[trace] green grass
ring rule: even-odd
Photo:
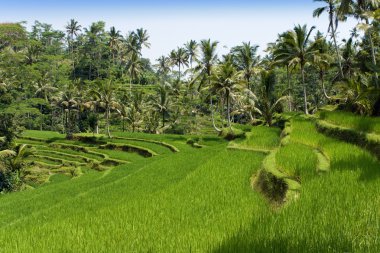
[[[230,146],[244,149],[263,150],[271,150],[279,146],[280,140],[280,136],[281,130],[278,128],[270,128],[263,126],[259,126],[257,127],[252,127],[251,131],[246,133],[246,138],[242,140],[236,140],[230,143]]]
[[[297,177],[304,176],[308,174],[313,174],[313,172],[316,172],[317,164],[317,157],[311,148],[305,145],[297,143],[291,143],[281,148],[280,148],[276,154],[276,162],[279,169],[285,172],[290,175]]]
[[[186,144],[187,136],[138,134],[124,133],[119,135],[134,138],[143,138],[166,142],[180,148],[178,153],[162,153],[151,158],[144,158],[136,154],[112,150],[98,150],[96,146],[88,149],[107,154],[110,158],[127,160],[132,162],[104,172],[93,172],[71,179],[64,175],[53,175],[49,183],[35,189],[0,196],[0,252],[307,252],[377,252],[380,247],[379,235],[380,227],[380,163],[371,154],[357,146],[327,137],[317,132],[313,121],[295,116],[291,121],[290,139],[285,146],[280,146],[280,128],[253,127],[247,139],[237,144],[258,149],[276,150],[267,157],[264,153],[240,150],[229,151],[226,142],[216,138],[202,137],[202,149],[195,149]],[[298,198],[281,208],[274,209],[259,192],[254,191],[250,185],[252,175],[262,168],[263,160],[272,164],[276,164],[287,172],[297,174],[302,184]],[[325,156],[329,169],[324,173],[316,173],[321,164],[316,150]]]
[[[324,111],[320,113],[320,118],[336,125],[345,127],[353,129],[362,132],[369,133],[373,133],[380,134],[380,118],[376,117],[365,117],[346,112],[340,111]]]

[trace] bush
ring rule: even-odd
[[[220,136],[229,141],[240,138],[244,138],[245,136],[245,132],[243,130],[237,129],[233,127],[231,128],[226,128],[222,129],[222,130],[219,134]]]

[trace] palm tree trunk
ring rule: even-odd
[[[331,97],[327,95],[327,94],[324,83],[324,76],[322,72],[320,75],[320,78],[321,82],[324,95],[326,99],[331,100]]]
[[[290,73],[289,66],[287,63],[286,67],[287,71],[287,78],[289,93],[288,91],[289,97],[288,103],[289,109],[289,111],[292,112],[292,102],[290,98],[291,98],[291,88]]]
[[[106,125],[107,130],[107,134],[108,138],[111,138],[110,127],[109,119],[110,117],[110,110],[109,106],[107,106],[106,113],[106,123],[107,127]]]
[[[227,107],[227,114],[228,126],[231,130],[232,129],[231,122],[230,111],[230,107],[229,92],[226,97]]]
[[[215,123],[214,113],[212,100],[212,96],[210,94],[210,103],[211,111],[212,123],[214,128],[217,132],[221,132],[222,130],[217,127]]]
[[[305,114],[307,115],[309,114],[307,106],[307,92],[306,88],[305,79],[304,67],[302,64],[301,69],[302,82],[303,86],[304,100],[304,106]]]
[[[330,11],[330,16],[331,32],[331,36],[333,39],[335,50],[337,58],[337,60],[339,68],[339,72],[341,76],[341,78],[344,78],[344,75],[341,60],[340,56],[339,49],[336,38],[336,26],[335,28],[334,23],[333,12]]]
[[[132,95],[132,78],[130,78],[130,95]]]
[[[375,50],[373,42],[373,37],[372,39],[371,31],[368,31],[368,36],[370,44],[371,52],[372,64],[375,65],[377,64],[376,59]],[[375,83],[375,88],[377,89],[379,88],[378,79],[378,75],[375,71],[374,73]],[[369,22],[367,18],[366,20],[366,24],[369,25]]]
[[[181,77],[181,71],[180,64],[178,65],[179,69],[178,80],[178,85],[180,83]]]
[[[166,126],[165,125],[165,110],[162,110],[162,127]]]

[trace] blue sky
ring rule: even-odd
[[[27,21],[29,25],[37,20],[51,24],[57,29],[63,30],[69,19],[74,18],[84,27],[89,26],[93,21],[104,20],[108,27],[113,26],[124,33],[137,28],[144,27],[150,35],[151,49],[144,50],[144,56],[149,58],[153,61],[161,55],[169,53],[173,49],[191,39],[199,40],[209,38],[220,42],[219,50],[220,54],[227,52],[229,48],[245,41],[249,41],[260,46],[261,50],[265,49],[267,43],[275,41],[277,34],[292,28],[296,24],[316,25],[319,30],[326,33],[327,27],[327,16],[323,16],[319,19],[312,18],[312,11],[321,4],[308,0],[197,0],[186,1],[162,0],[110,0],[106,1],[94,0],[87,0],[83,1],[77,0],[56,1],[50,0],[0,0],[0,22],[6,22]],[[355,25],[354,21],[350,20],[339,27],[339,35],[340,39],[348,36],[350,31]]]

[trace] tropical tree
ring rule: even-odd
[[[65,28],[66,28],[66,32],[68,36],[68,43],[71,50],[70,49],[72,59],[73,69],[73,70],[75,69],[74,50],[74,37],[77,36],[78,36],[78,34],[81,30],[81,24],[80,26],[77,20],[71,19]],[[34,46],[33,48],[30,49],[34,49]],[[74,73],[75,75],[75,70]]]
[[[27,145],[23,144],[17,146],[14,150],[4,150],[0,151],[0,191],[5,190],[10,191],[14,191],[19,189],[22,184],[22,171],[27,167],[28,163],[25,159],[35,154],[34,153],[34,149],[30,149]]]
[[[49,102],[49,95],[50,97],[53,93],[54,92],[58,90],[57,88],[52,85],[48,73],[45,73],[41,78],[34,83],[34,86],[36,90],[35,93],[38,97],[44,98],[46,102]]]
[[[245,81],[248,89],[251,89],[251,80],[252,76],[258,73],[258,69],[259,57],[258,58],[256,54],[257,52],[258,46],[254,45],[251,45],[250,41],[249,43],[243,42],[243,44],[234,48],[231,50],[233,55],[234,62],[241,73],[241,74]]]
[[[171,101],[170,94],[171,88],[172,88],[170,84],[165,82],[163,82],[158,86],[157,90],[157,94],[153,96],[150,96],[150,102],[155,110],[161,114],[162,120],[162,128],[166,127],[165,126],[165,116],[169,109],[169,108]]]
[[[190,69],[194,68],[193,67],[193,62],[197,60],[198,54],[198,43],[194,40],[190,40],[190,41],[185,44],[184,43],[185,50],[189,60],[190,65]]]
[[[317,43],[310,41],[310,37],[312,32],[315,28],[314,26],[309,29],[308,30],[306,25],[302,26],[297,24],[294,29],[286,33],[282,34],[282,38],[280,42],[282,44],[274,53],[276,60],[289,61],[289,64],[294,67],[299,66],[300,68],[302,84],[303,88],[304,104],[304,108],[305,114],[309,114],[308,110],[307,93],[307,87],[305,81],[305,68],[306,64],[311,62],[312,57],[316,51]]]
[[[271,70],[263,70],[261,73],[261,81],[260,85],[258,89],[258,94],[260,103],[259,110],[255,111],[261,114],[268,125],[272,127],[273,121],[273,115],[278,108],[281,104],[281,102],[285,102],[290,98],[287,96],[282,96],[278,99],[275,93],[276,77],[275,71]]]
[[[212,70],[213,66],[217,63],[218,58],[217,56],[216,49],[218,44],[217,40],[212,42],[209,38],[208,40],[203,40],[200,42],[200,46],[201,56],[198,62],[198,65],[195,70],[199,73],[196,77],[190,84],[192,84],[195,80],[200,79],[199,85],[198,88],[198,92],[200,91],[205,81],[206,82],[207,82],[209,88],[211,85],[211,78]],[[210,103],[210,107],[212,118],[213,123],[215,130],[220,131],[216,127],[214,123],[213,100],[211,95],[209,95]]]
[[[143,63],[139,57],[140,56],[136,53],[132,53],[130,58],[127,64],[127,71],[130,77],[130,93],[132,93],[132,81],[138,79],[140,76],[143,70]]]
[[[199,92],[206,80],[207,82],[210,87],[210,84],[211,80],[210,80],[212,68],[217,62],[218,56],[217,58],[216,49],[218,44],[217,40],[212,42],[209,38],[208,40],[203,40],[200,42],[200,46],[201,56],[199,60],[199,64],[196,68],[196,71],[199,73],[196,79],[200,78],[201,80],[198,89]]]
[[[174,65],[178,67],[178,82],[180,82],[181,78],[181,66],[186,66],[187,68],[188,64],[189,60],[188,61],[188,56],[184,48],[177,48],[177,50],[173,50],[170,55],[171,60],[173,65]]]
[[[115,26],[111,27],[109,33],[108,32],[109,39],[109,43],[108,41],[109,46],[112,56],[112,61],[114,65],[115,63],[115,56],[117,53],[118,48],[119,48],[122,37],[120,33],[120,31],[116,30]]]
[[[170,70],[170,60],[169,58],[165,56],[162,56],[155,61],[159,62],[155,65],[157,69],[157,73],[165,78],[167,78],[166,77]]]
[[[116,92],[118,88],[116,84],[115,84],[113,80],[103,80],[99,82],[98,83],[98,89],[96,90],[92,90],[92,93],[98,98],[99,104],[103,107],[105,111],[106,127],[106,131],[108,138],[112,138],[110,130],[110,122],[111,110],[115,110],[120,107],[120,104],[117,102],[116,97]]]
[[[213,93],[219,95],[222,99],[221,106],[226,108],[226,117],[228,125],[231,129],[231,104],[234,99],[237,92],[241,90],[240,82],[239,78],[239,74],[230,60],[227,61],[219,65],[214,72],[211,78],[211,87],[209,87],[210,97]],[[214,125],[215,129],[218,130]]]
[[[372,63],[373,66],[376,66],[377,64],[375,49],[375,45],[373,39],[373,34],[376,30],[375,27],[377,23],[370,23],[370,18],[374,18],[370,13],[377,10],[380,6],[380,0],[341,0],[341,4],[340,13],[347,16],[353,16],[361,21],[358,27],[363,30],[368,38],[370,47],[370,51]],[[373,70],[375,85],[376,88],[379,88],[378,74],[376,70]]]
[[[150,45],[152,45],[148,42],[150,37],[149,36],[147,30],[141,28],[136,30],[136,33],[134,33],[136,39],[138,52],[139,52],[139,55],[141,55],[141,51],[143,47],[150,48]]]
[[[333,62],[333,57],[331,56],[328,43],[326,41],[322,35],[322,34],[318,33],[316,37],[317,45],[317,49],[318,49],[315,53],[313,57],[312,63],[316,68],[318,71],[320,81],[323,92],[324,95],[326,99],[330,100],[331,98],[327,93],[326,91],[324,79],[325,79],[325,75],[328,70],[330,67],[332,60]]]
[[[77,91],[77,87],[74,84],[74,82],[70,82],[67,87],[67,88],[60,92],[60,97],[58,101],[58,105],[59,105],[62,111],[64,130],[65,128],[66,138],[70,140],[73,136],[73,134],[75,126],[75,120],[74,116],[76,116],[76,114],[73,115],[72,112],[77,112],[78,110],[79,100]]]
[[[343,68],[342,67],[341,56],[338,44],[337,43],[337,38],[336,38],[339,21],[339,19],[342,19],[342,15],[339,15],[339,1],[335,0],[313,0],[316,2],[322,2],[326,4],[326,6],[320,7],[314,10],[313,15],[313,17],[320,17],[321,13],[327,12],[328,14],[329,22],[328,31],[330,34],[334,44],[335,48],[336,58],[338,63],[339,69],[339,71],[341,78],[344,78]]]

